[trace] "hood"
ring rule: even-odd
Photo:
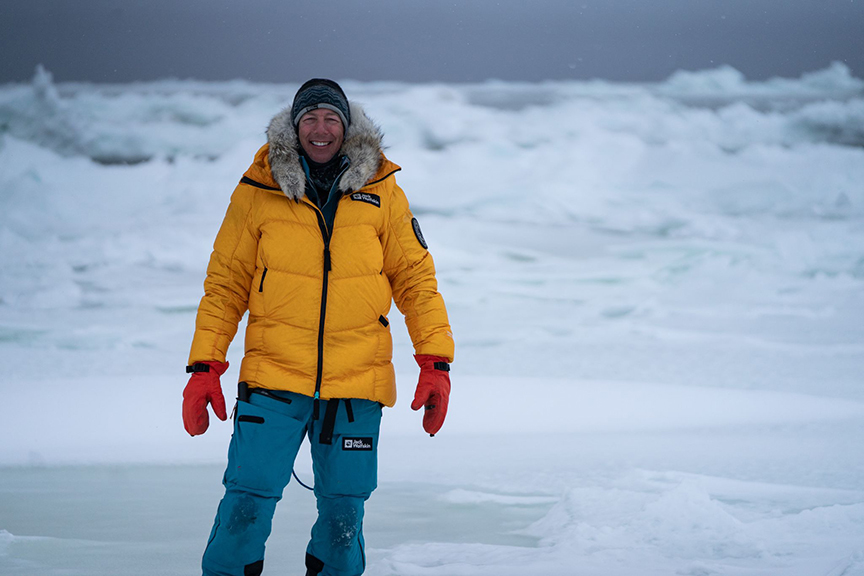
[[[340,181],[339,190],[345,192],[359,189],[377,174],[382,160],[382,132],[366,115],[361,106],[351,102],[351,123],[346,132],[340,154],[346,155],[350,161],[350,166]],[[267,134],[269,150],[268,162],[272,178],[287,197],[299,201],[305,194],[305,175],[299,157],[298,148],[299,144],[297,135],[291,121],[291,107],[289,106],[276,115],[269,124]]]

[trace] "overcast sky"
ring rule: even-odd
[[[752,79],[792,75],[825,67],[834,60],[845,62],[856,76],[864,77],[864,0],[402,0],[68,0],[3,0],[0,10],[0,82],[29,80],[40,62],[60,81],[122,82],[166,78],[298,82],[313,76],[365,80],[443,81],[578,79],[601,78],[622,81],[659,81],[678,69],[695,70],[730,64]]]

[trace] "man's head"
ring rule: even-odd
[[[324,79],[312,79],[302,85],[295,96],[292,108],[292,119],[302,148],[313,161],[323,163],[333,158],[341,148],[345,133],[350,123],[350,110],[346,96],[337,83]]]

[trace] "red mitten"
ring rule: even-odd
[[[441,429],[446,416],[448,407],[450,390],[449,365],[446,358],[428,355],[415,355],[415,359],[421,369],[419,380],[411,408],[416,411],[425,406],[425,411],[423,419],[423,427],[426,432],[433,436]]]
[[[220,420],[226,420],[227,416],[224,397],[222,391],[219,377],[226,371],[229,366],[228,362],[206,361],[208,362],[197,362],[191,366],[187,367],[187,372],[193,373],[183,392],[183,402],[182,411],[184,426],[187,432],[193,436],[203,434],[209,426],[209,417],[206,404],[210,403],[215,414]]]

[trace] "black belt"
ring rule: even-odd
[[[325,411],[320,434],[319,435],[319,443],[324,444],[332,444],[332,438],[340,399],[329,400]],[[342,399],[345,403],[347,419],[349,423],[354,423],[353,407],[349,398]]]

